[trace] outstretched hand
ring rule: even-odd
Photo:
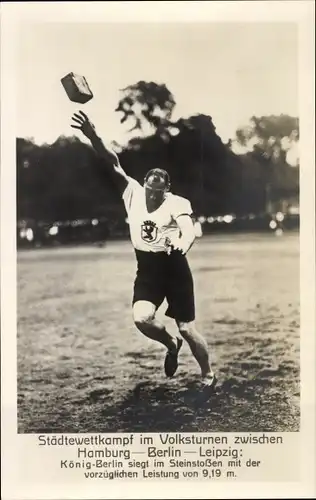
[[[74,113],[72,117],[73,122],[74,122],[71,126],[72,128],[81,130],[84,135],[89,139],[91,139],[96,135],[95,128],[93,124],[85,113],[81,111],[78,112],[80,113]]]

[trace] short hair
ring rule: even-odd
[[[161,183],[167,191],[168,190],[170,189],[170,177],[167,171],[164,170],[159,168],[156,168],[149,170],[146,175],[144,181],[146,185],[149,181],[155,183]]]

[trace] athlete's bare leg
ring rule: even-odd
[[[155,318],[156,310],[156,306],[152,303],[148,301],[141,301],[136,301],[133,307],[133,315],[135,324],[138,329],[146,336],[151,339],[161,343],[170,351],[174,351],[177,350],[177,340],[167,332],[166,328]]]
[[[193,321],[191,322],[186,322],[176,321],[178,328],[180,333],[187,342],[188,343],[192,353],[199,365],[201,369],[202,377],[205,378],[210,376],[213,377],[213,372],[210,363],[208,351],[208,347],[206,342],[202,335],[198,332]]]

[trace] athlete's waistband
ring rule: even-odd
[[[167,251],[158,251],[156,252],[140,250],[134,248],[136,256],[138,262],[146,263],[146,262],[150,264],[155,265],[154,263],[158,261],[167,261],[171,263],[175,261],[182,260],[186,260],[186,256],[179,252],[172,252],[168,255]]]
[[[136,254],[136,256],[145,257],[147,256],[148,257],[152,256],[153,258],[156,256],[158,258],[162,256],[168,256],[167,252],[165,250],[153,251],[141,250],[134,248],[134,250]]]

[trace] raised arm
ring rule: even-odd
[[[115,152],[107,148],[97,133],[95,127],[88,117],[84,112],[80,111],[72,116],[73,123],[71,125],[72,128],[81,130],[84,135],[89,139],[93,147],[97,153],[104,161],[104,168],[109,170],[108,171],[110,175],[111,173],[122,193],[128,184],[128,177],[120,164],[119,159]]]

